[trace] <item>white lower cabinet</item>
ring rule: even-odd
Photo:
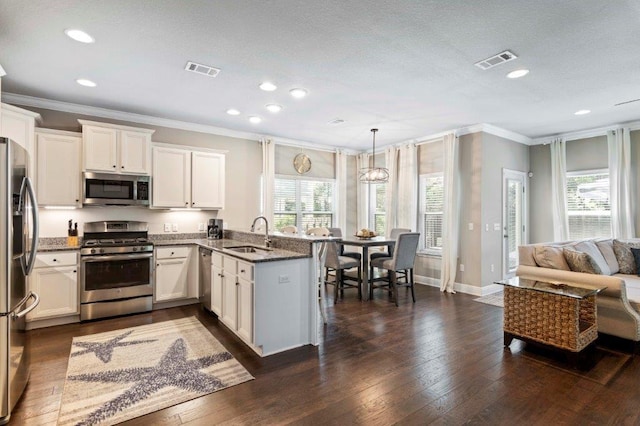
[[[79,314],[79,299],[77,254],[73,252],[48,252],[37,255],[34,269],[28,280],[30,290],[36,293],[40,298],[40,304],[26,316],[27,321],[55,318]]]
[[[222,263],[223,267],[221,275],[221,313],[220,317],[221,321],[248,344],[253,344],[253,311],[254,307],[253,292],[253,282],[246,279],[253,276],[253,265],[228,256],[221,256]],[[212,299],[215,299],[216,287],[212,287]],[[212,283],[215,284],[217,276],[212,274]]]
[[[154,302],[163,302],[187,298],[191,296],[191,281],[194,279],[192,275],[191,260],[192,246],[172,246],[168,247],[156,248],[156,264],[155,273]]]
[[[223,315],[222,314],[223,274],[223,256],[213,251],[211,261],[211,308],[213,312],[219,316]]]
[[[311,343],[313,335],[311,318],[317,313],[317,289],[312,283],[311,269],[312,262],[309,258],[252,263],[214,251],[212,257],[212,310],[228,328],[260,355],[265,356]]]

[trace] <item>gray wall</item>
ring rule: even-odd
[[[276,145],[275,152],[275,171],[276,175],[283,175],[302,176],[306,178],[324,178],[335,179],[335,153],[331,152],[283,145]],[[311,161],[311,168],[309,172],[303,175],[297,173],[293,165],[293,161],[296,155],[301,153],[308,155]]]
[[[530,236],[529,241],[533,243],[553,241],[553,224],[551,208],[551,162],[549,145],[530,146],[530,163],[533,176],[530,180]],[[593,137],[567,141],[566,153],[567,157],[567,171],[577,171],[595,169],[608,169],[608,154],[607,139],[605,135]],[[632,180],[634,187],[635,205],[640,199],[640,186],[638,182],[638,170],[640,163],[640,131],[632,131],[631,135],[632,169]],[[640,230],[640,219],[636,213],[636,236]],[[635,207],[635,213],[639,209]]]

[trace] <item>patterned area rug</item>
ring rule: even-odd
[[[253,379],[249,373],[211,334],[195,317],[181,319],[74,338],[69,361],[58,422],[59,425],[72,425],[114,424],[137,417]]]
[[[504,301],[503,296],[504,296],[503,292],[498,292],[496,293],[495,293],[484,296],[474,299],[473,300],[478,302],[487,304],[500,307],[504,307]]]

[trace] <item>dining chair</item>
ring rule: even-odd
[[[379,278],[370,282],[369,298],[373,300],[373,292],[374,288],[383,288],[392,293],[396,306],[398,306],[398,287],[410,287],[414,304],[415,302],[414,279],[414,265],[420,234],[409,232],[399,234],[397,240],[395,249],[392,257],[383,257],[374,259],[371,263],[370,276],[373,277],[373,267],[388,270],[388,274],[385,285],[375,285],[375,281],[385,280],[385,278]],[[407,270],[407,278],[405,283],[399,283],[397,277],[397,273]]]
[[[298,232],[297,227],[293,225],[289,225],[284,227],[283,227],[281,231],[282,233],[291,234],[297,234]]]
[[[334,285],[334,303],[338,301],[339,293],[344,297],[344,288],[357,288],[358,292],[358,297],[362,299],[362,284],[361,265],[360,260],[345,256],[340,256],[338,253],[338,245],[336,241],[328,241],[326,244],[326,250],[325,267],[335,270],[335,281],[325,281],[325,284]],[[357,268],[357,277],[356,284],[349,283],[344,273],[345,270],[354,268]]]
[[[387,250],[379,252],[374,252],[370,254],[370,260],[374,260],[375,258],[388,257],[392,257],[393,255],[395,243],[394,244],[387,246]],[[399,234],[411,232],[411,229],[405,228],[393,228],[390,232],[390,239],[397,240]]]
[[[337,253],[341,256],[345,256],[354,258],[360,260],[362,256],[361,253],[357,252],[351,252],[353,251],[348,252],[344,251],[344,247],[343,245],[339,245],[339,253]],[[331,236],[338,238],[342,238],[343,236],[341,229],[342,228],[327,228],[330,232]]]
[[[306,230],[306,235],[313,236],[330,236],[330,232],[328,228],[324,227],[318,227],[314,228],[310,228]]]

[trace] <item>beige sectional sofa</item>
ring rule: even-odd
[[[603,239],[599,240],[571,241],[559,243],[545,243],[519,246],[519,265],[515,275],[528,279],[588,287],[607,286],[597,297],[598,331],[604,333],[639,342],[640,338],[640,278],[636,273],[636,267],[630,247],[640,247],[640,239],[623,241]]]

